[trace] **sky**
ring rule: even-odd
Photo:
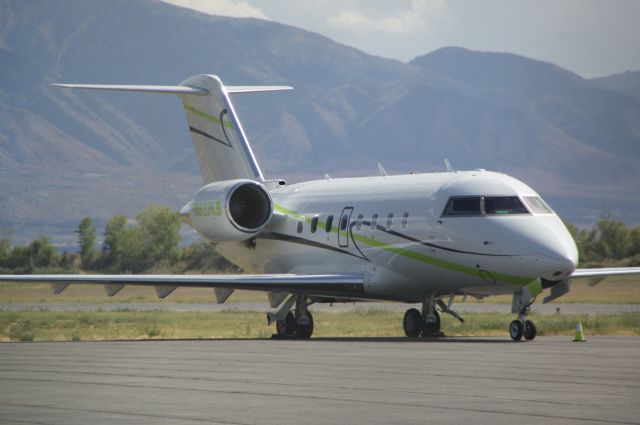
[[[640,1],[635,0],[339,0],[164,0],[164,1],[215,15],[262,18],[322,34],[336,41],[375,55],[406,61],[446,46],[458,46],[476,50],[508,52],[554,63],[587,78],[613,74],[630,70],[640,70]]]

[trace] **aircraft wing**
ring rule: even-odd
[[[250,275],[240,274],[218,275],[106,275],[73,274],[69,275],[0,275],[0,282],[21,283],[47,283],[52,284],[55,294],[61,293],[70,284],[103,284],[108,295],[113,296],[126,285],[153,286],[160,298],[164,298],[178,287],[190,287],[224,289],[230,290],[239,289],[273,292],[303,292],[307,295],[318,296],[357,298],[364,294],[365,275],[351,274],[306,275],[286,274],[270,274]]]
[[[624,267],[620,268],[605,268],[583,269],[576,269],[568,279],[586,279],[592,287],[607,277],[615,276],[639,274],[640,276],[640,267]]]

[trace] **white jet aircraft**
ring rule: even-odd
[[[508,326],[512,340],[535,339],[536,327],[526,316],[537,295],[550,288],[546,303],[568,293],[572,279],[587,278],[594,284],[608,276],[640,273],[640,268],[575,269],[579,260],[576,245],[561,220],[531,187],[507,175],[483,170],[454,172],[447,161],[447,172],[390,176],[379,166],[381,176],[357,178],[327,179],[288,185],[282,180],[265,180],[229,98],[231,94],[292,89],[280,86],[225,86],[216,75],[196,75],[175,86],[125,86],[55,84],[59,87],[175,94],[181,97],[205,186],[196,191],[193,200],[183,207],[180,214],[205,240],[215,243],[219,253],[251,274],[230,275],[3,275],[0,282],[50,282],[58,294],[70,284],[103,284],[110,297],[127,285],[154,286],[161,299],[179,287],[210,287],[221,304],[237,289],[266,291],[273,312],[267,313],[268,323],[276,323],[277,335],[309,339],[313,331],[313,318],[308,308],[312,303],[371,300],[422,303],[422,309],[409,308],[404,315],[404,332],[409,337],[440,334],[440,312],[464,321],[452,307],[454,296],[482,297],[499,294],[513,294],[512,312],[519,316]]]

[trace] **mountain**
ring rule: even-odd
[[[0,184],[0,227],[12,228],[17,236],[27,238],[41,232],[67,235],[73,244],[73,229],[85,215],[103,221],[117,213],[135,214],[153,201],[179,209],[200,185],[198,169],[180,102],[173,96],[75,91],[49,88],[51,82],[147,84],[175,84],[196,73],[216,73],[228,84],[291,84],[297,89],[288,93],[235,96],[234,103],[266,175],[295,181],[322,176],[326,171],[333,176],[372,174],[379,160],[391,172],[443,170],[443,157],[448,157],[457,169],[484,168],[507,172],[527,182],[540,191],[564,217],[578,224],[590,224],[605,210],[630,222],[639,222],[640,167],[640,101],[550,64],[514,55],[444,48],[406,63],[372,56],[314,33],[269,21],[211,16],[156,1],[4,0],[0,2]]]
[[[640,71],[626,71],[626,72],[598,78],[591,79],[590,81],[603,88],[612,90],[629,95],[640,101]]]

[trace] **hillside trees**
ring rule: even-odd
[[[221,271],[236,272],[242,271],[219,255],[211,245],[202,241],[180,248],[180,215],[164,206],[152,205],[137,215],[135,220],[117,214],[106,223],[101,250],[96,248],[97,233],[91,218],[86,217],[80,223],[76,232],[80,253],[65,253],[60,256],[48,236],[41,236],[26,246],[12,246],[8,237],[0,238],[0,273],[67,272],[83,271],[106,273],[189,273],[197,272],[214,273]],[[565,223],[577,244],[581,264],[593,267],[604,265],[615,266],[640,266],[640,226],[629,228],[621,221],[600,219],[592,229],[579,229],[569,223]]]
[[[89,268],[94,260],[95,258],[95,252],[96,230],[90,217],[85,217],[81,222],[76,233],[78,237],[78,244],[80,248],[80,252],[82,263],[84,268]]]
[[[177,260],[180,255],[180,221],[179,214],[171,211],[167,206],[152,205],[136,216],[136,224],[129,224],[126,216],[118,215],[109,220],[105,229],[103,251],[103,266],[113,271],[139,272],[151,267],[160,262],[169,262]]]

